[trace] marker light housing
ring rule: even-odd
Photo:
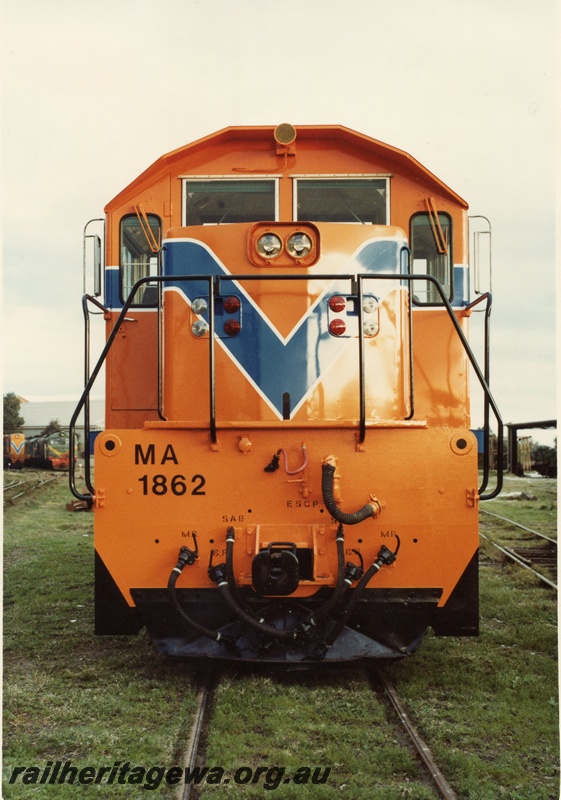
[[[328,323],[328,330],[332,336],[359,337],[359,297],[355,295],[333,295],[327,299]],[[366,338],[372,338],[378,334],[380,325],[379,299],[373,295],[363,295],[362,300],[362,335]]]
[[[332,335],[337,336],[342,336],[346,331],[346,326],[345,321],[339,318],[336,318],[329,323],[329,330]]]

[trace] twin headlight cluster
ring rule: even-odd
[[[259,223],[249,231],[248,248],[248,256],[253,265],[259,267],[273,266],[278,268],[299,266],[308,267],[316,263],[319,257],[319,233],[316,227],[309,223],[277,223],[273,224]]]
[[[282,252],[284,245],[289,256],[295,259],[302,259],[309,255],[312,250],[313,243],[310,237],[306,233],[298,232],[291,235],[287,240],[285,245],[280,237],[274,233],[265,233],[260,236],[256,243],[256,249],[258,254],[264,258],[271,259],[275,258]]]

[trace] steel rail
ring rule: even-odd
[[[553,539],[542,533],[538,532],[508,518],[499,515],[492,512],[487,511],[486,509],[480,508],[480,512],[481,511],[489,515],[506,522],[516,527],[518,527],[537,536],[546,540],[553,544],[557,545],[557,540]]]
[[[198,690],[195,701],[195,710],[188,736],[184,754],[183,765],[184,775],[187,769],[191,774],[196,764],[196,761],[199,750],[199,745],[210,693],[214,678],[212,671],[208,671],[205,675]],[[183,786],[179,785],[176,795],[176,800],[189,800],[193,784],[190,782],[185,782]]]
[[[524,560],[517,556],[512,552],[493,541],[486,535],[480,532],[479,535],[510,559],[531,572],[541,581],[556,591],[558,589],[557,584],[550,580],[527,564]]]
[[[10,497],[4,497],[4,504],[7,503],[12,504],[17,498],[21,497],[34,490],[54,480],[59,476],[56,475],[46,477],[40,477],[32,478],[4,487],[4,490],[16,488],[26,484],[33,483],[33,484],[17,494],[13,495]]]
[[[376,666],[373,671],[382,684],[389,700],[407,733],[409,738],[421,760],[427,769],[440,796],[446,800],[457,800],[457,795],[452,788],[437,765],[429,748],[412,723],[399,697],[395,688],[383,670]]]
[[[19,486],[29,481],[20,481],[22,480],[7,484],[6,483],[3,487],[3,491],[6,491]]]

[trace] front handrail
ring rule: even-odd
[[[366,421],[365,358],[363,324],[363,295],[362,282],[367,279],[374,280],[380,279],[398,281],[409,276],[398,273],[374,274],[366,273],[355,274],[319,275],[300,274],[276,275],[224,275],[216,276],[218,293],[220,294],[220,282],[225,281],[230,281],[285,280],[335,280],[342,281],[347,280],[351,282],[351,293],[358,296],[358,322],[359,334],[358,338],[359,352],[359,425],[358,444],[364,443],[366,435]],[[414,415],[413,366],[413,341],[411,303],[411,296],[409,292],[409,313],[408,318],[409,326],[409,348],[410,362],[409,366],[410,380],[410,412],[405,419],[410,420]]]
[[[485,300],[487,301],[484,311],[485,315],[484,320],[484,375],[487,385],[490,385],[490,317],[492,305],[492,296],[490,292],[486,292],[478,297],[467,306],[465,310],[470,311],[476,306]],[[483,476],[482,483],[479,489],[480,496],[487,486],[489,478],[490,468],[489,406],[487,395],[484,396],[484,421],[483,426],[484,438],[483,461]],[[501,484],[502,482],[502,436],[501,438]]]
[[[119,330],[139,290],[145,283],[152,282],[160,283],[173,279],[168,276],[145,276],[137,281],[133,286],[131,291],[120,312],[95,366],[91,374],[89,374],[89,345],[87,351],[85,372],[86,384],[69,424],[69,433],[71,452],[76,442],[76,422],[84,408],[88,418],[85,422],[85,432],[87,427],[89,431],[89,396],[92,388],[103,366]],[[77,499],[90,502],[95,491],[91,483],[87,487],[92,494],[83,494],[76,489],[76,479],[74,466],[71,459],[71,466],[69,470],[69,480],[71,492]],[[91,301],[98,305],[105,312],[110,311],[89,295],[83,295],[83,307],[87,310],[87,303]],[[87,459],[86,475],[89,475],[89,441],[86,448]],[[173,280],[192,280],[194,276],[175,276]],[[86,324],[86,339],[89,344],[89,320]],[[212,280],[212,276],[203,276],[202,280]]]
[[[107,311],[104,305],[93,296],[85,294],[82,300],[82,305],[84,317],[85,332],[84,375],[84,385],[87,385],[89,378],[91,345],[90,344],[90,315],[88,303],[92,303],[99,308],[104,315]],[[88,395],[84,405],[84,434],[86,453],[85,463],[84,465],[85,473],[84,477],[87,489],[93,494],[94,490],[91,478],[91,466],[89,454],[90,442],[90,404]]]
[[[497,485],[489,495],[482,495],[488,476],[488,467],[480,491],[480,500],[491,499],[499,494],[502,488],[503,440],[503,424],[501,416],[488,384],[488,350],[485,357],[485,375],[481,370],[440,282],[434,276],[428,275],[361,273],[357,274],[285,275],[193,275],[145,276],[135,283],[119,314],[93,371],[89,377],[89,361],[86,370],[86,385],[69,425],[70,445],[74,448],[76,422],[83,408],[89,409],[89,394],[113,344],[119,330],[140,288],[147,282],[162,284],[166,282],[200,281],[208,283],[209,305],[209,430],[212,443],[217,443],[217,433],[215,390],[214,309],[214,294],[220,294],[221,281],[288,280],[352,280],[358,288],[358,294],[362,295],[362,281],[367,280],[397,280],[411,283],[416,280],[432,283],[437,291],[473,368],[485,396],[486,415],[485,420],[487,433],[489,428],[488,419],[489,407],[493,412],[498,425],[497,442]],[[366,434],[366,422],[363,329],[359,326],[359,383],[360,423],[359,436],[363,442]],[[70,489],[76,498],[90,502],[94,491],[89,480],[89,463],[87,469],[89,496],[78,492],[75,483],[75,469],[70,469]],[[469,306],[462,308],[464,312],[483,300],[483,296]],[[88,295],[86,300],[93,300],[101,308],[105,308]],[[363,314],[359,309],[359,323]],[[410,355],[411,361],[414,355],[411,349]]]
[[[349,279],[357,281],[359,286],[365,280],[398,280],[410,284],[416,281],[426,281],[434,285],[451,320],[462,345],[474,370],[484,394],[485,400],[484,408],[486,437],[487,443],[485,457],[487,464],[483,482],[479,488],[480,499],[487,500],[497,496],[502,489],[503,477],[503,425],[502,418],[489,386],[489,343],[488,329],[492,297],[489,293],[481,296],[466,307],[461,306],[458,310],[466,312],[485,299],[488,300],[485,323],[486,331],[485,374],[481,369],[456,317],[454,310],[440,282],[433,275],[422,275],[383,273],[378,274],[361,273],[353,275],[315,275],[311,277],[325,280],[329,278],[341,280]],[[489,469],[489,408],[492,408],[497,424],[497,484],[494,490],[488,495],[481,494],[487,486]],[[362,341],[363,332],[360,322],[360,303],[359,305],[359,349],[361,362],[360,391],[360,420],[359,441],[364,442],[366,427],[364,395],[364,354]],[[228,275],[217,276],[217,287],[220,292],[220,281],[250,281],[267,279],[288,280],[299,279],[306,280],[310,279],[309,275],[296,275],[266,276],[254,275]],[[410,357],[413,360],[412,337]]]

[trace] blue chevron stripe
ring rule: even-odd
[[[349,282],[334,279],[333,283],[328,287],[286,339],[280,334],[259,308],[236,281],[232,281],[232,291],[242,296],[242,331],[236,336],[219,339],[222,346],[281,418],[283,411],[283,394],[290,393],[292,416],[324,374],[353,342],[358,370],[358,351],[355,338],[331,336],[328,331],[328,312],[324,294],[349,294]],[[166,276],[193,274],[194,281],[170,281],[166,289],[178,291],[186,297],[190,304],[197,297],[208,296],[208,281],[195,279],[199,276],[230,275],[227,270],[210,250],[196,240],[171,240],[165,243],[163,269]],[[352,272],[383,271],[398,274],[400,242],[392,240],[370,242],[355,257]],[[385,282],[377,287],[377,294],[386,294],[393,282]]]

